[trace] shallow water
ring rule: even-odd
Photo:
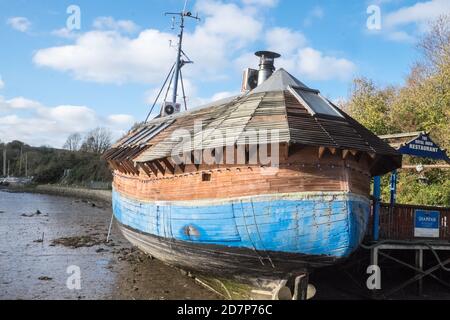
[[[192,279],[182,275],[177,269],[165,265],[148,257],[132,248],[114,226],[112,231],[111,242],[106,243],[106,237],[111,216],[111,209],[107,204],[47,195],[4,192],[0,190],[0,299],[215,299],[214,295],[199,285]],[[97,240],[97,244],[90,247],[73,248],[51,243],[56,238],[90,236]],[[69,289],[66,282],[75,279],[71,272],[79,266],[81,289]],[[37,209],[42,214],[36,215]]]

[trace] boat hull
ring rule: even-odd
[[[250,276],[272,278],[281,278],[288,273],[299,273],[316,268],[330,265],[349,256],[359,245],[366,231],[369,212],[369,201],[366,197],[346,192],[309,192],[255,196],[227,199],[184,201],[148,201],[132,198],[113,190],[113,208],[114,214],[125,237],[132,243],[153,256],[167,263],[183,268],[203,273],[224,276]]]

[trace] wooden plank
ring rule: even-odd
[[[342,155],[342,159],[345,160],[346,160],[346,159],[350,153],[350,151],[346,149],[344,151],[343,149]]]
[[[149,168],[145,163],[141,163],[140,166],[149,177],[150,177],[154,176],[152,175],[152,171]]]
[[[158,160],[151,162],[164,177],[165,174],[165,168],[160,164]]]
[[[319,150],[319,158],[320,160],[323,156],[326,150],[326,148],[324,147],[319,147],[318,152]]]
[[[176,173],[175,172],[175,169],[171,162],[166,158],[165,158],[163,159],[162,160],[162,161],[165,165],[168,171],[172,174]]]
[[[151,168],[150,169],[154,174],[157,178],[158,174],[158,171],[153,165],[151,162],[146,162],[145,165],[149,167],[147,168]]]

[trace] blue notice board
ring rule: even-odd
[[[415,209],[414,236],[416,237],[435,238],[439,238],[440,222],[440,211],[435,211],[423,210],[417,209],[416,211]]]

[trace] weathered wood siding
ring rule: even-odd
[[[114,188],[118,191],[133,198],[151,201],[167,201],[211,199],[282,193],[328,191],[346,191],[368,197],[370,185],[370,176],[367,166],[367,162],[363,159],[356,159],[351,156],[344,161],[340,152],[324,154],[319,160],[317,148],[305,148],[289,156],[281,156],[280,168],[264,168],[258,165],[233,165],[213,166],[201,165],[198,169],[193,165],[186,167],[184,173],[178,168],[174,173],[166,172],[165,175],[150,176],[143,171],[138,175],[128,175],[115,171],[114,178]],[[204,174],[210,175],[208,181],[204,181]]]

